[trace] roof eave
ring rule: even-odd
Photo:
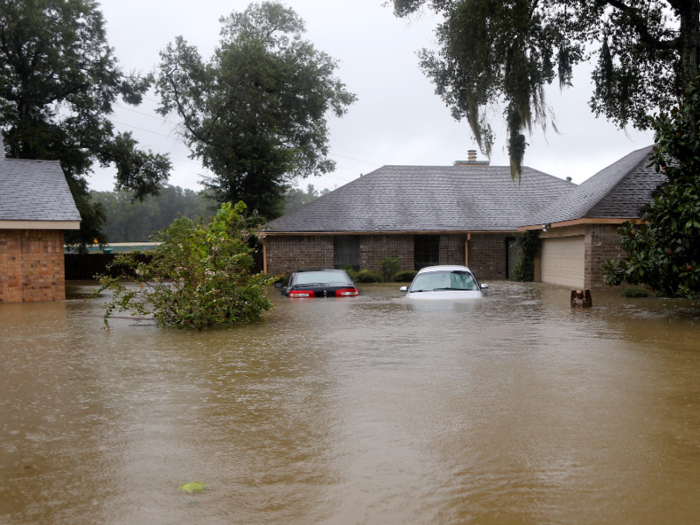
[[[541,229],[546,226],[548,228],[557,228],[580,225],[583,224],[622,224],[629,221],[637,223],[642,223],[643,221],[637,217],[619,218],[596,218],[584,217],[584,218],[566,221],[542,224],[538,224],[518,227],[518,231],[525,231]]]
[[[0,220],[0,229],[37,230],[76,230],[80,229],[80,221],[67,221],[17,220]]]

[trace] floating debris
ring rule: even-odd
[[[203,491],[203,490],[210,485],[204,483],[198,482],[192,482],[181,485],[178,490],[188,493],[199,492]]]

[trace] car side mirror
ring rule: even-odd
[[[274,284],[274,287],[280,289],[278,288],[282,288],[282,283],[278,282]]]
[[[484,289],[488,289],[489,287],[489,285],[485,283],[483,283],[482,285],[481,283],[481,288]]]
[[[408,291],[408,287],[407,286],[404,286],[400,287],[399,291],[403,292],[407,292]]]

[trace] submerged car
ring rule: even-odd
[[[293,272],[288,278],[286,286],[282,286],[281,290],[283,294],[291,298],[336,297],[350,297],[360,295],[353,282],[345,271],[336,269],[321,269],[319,270],[301,270]]]
[[[464,266],[441,265],[427,267],[420,270],[409,287],[401,287],[400,291],[407,292],[406,297],[412,299],[460,299],[479,298],[483,296],[482,289],[488,288],[487,284],[480,284],[468,268]]]

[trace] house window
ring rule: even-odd
[[[439,264],[440,240],[440,235],[414,235],[414,269],[419,270],[425,267]]]
[[[341,268],[345,266],[350,266],[359,271],[360,265],[360,240],[359,236],[353,235],[334,236],[334,268]]]

